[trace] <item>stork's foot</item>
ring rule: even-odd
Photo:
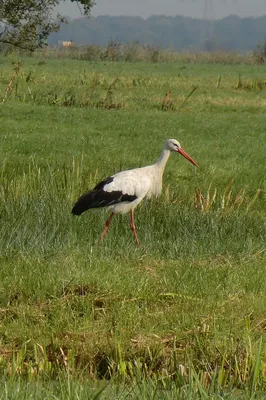
[[[135,241],[137,245],[138,246],[140,247],[141,245],[138,238],[136,231],[135,225],[132,226],[131,224],[130,227],[134,235]]]
[[[112,219],[115,214],[113,213],[112,212],[110,216],[107,220],[105,224],[105,228],[101,235],[100,239],[100,243],[103,240],[109,229],[109,227],[111,223],[111,221]]]
[[[130,213],[130,229],[132,230],[136,243],[139,247],[141,246],[136,232],[136,228],[134,222],[134,217],[133,210],[131,210]]]

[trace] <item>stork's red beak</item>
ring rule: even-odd
[[[198,167],[198,164],[192,159],[193,158],[189,156],[183,149],[179,147],[177,150],[180,154],[184,157],[194,165]]]

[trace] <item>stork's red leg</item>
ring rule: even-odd
[[[111,213],[111,214],[107,220],[105,224],[105,228],[101,235],[101,241],[103,240],[108,231],[112,219],[115,214],[113,213]]]
[[[130,227],[134,235],[135,240],[137,245],[140,246],[140,243],[136,232],[136,228],[134,222],[134,214],[132,209],[130,212]]]

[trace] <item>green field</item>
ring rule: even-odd
[[[266,346],[265,339],[266,317],[266,171],[265,167],[266,115],[266,67],[261,65],[186,64],[95,62],[25,58],[12,82],[14,56],[0,58],[0,222],[0,369],[2,377],[0,399],[88,399],[89,390],[91,398],[134,399],[257,399],[266,385]],[[92,210],[79,217],[72,217],[71,209],[77,197],[100,180],[120,170],[147,165],[157,159],[166,138],[176,138],[200,166],[197,170],[179,155],[172,155],[165,171],[163,195],[158,199],[143,201],[135,213],[135,221],[142,248],[136,248],[129,226],[129,216],[115,216],[104,243],[97,245],[108,211]],[[163,97],[171,89],[172,106],[162,110]]]

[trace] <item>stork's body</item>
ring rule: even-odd
[[[179,143],[173,139],[169,139],[165,144],[160,157],[157,162],[149,166],[123,171],[109,177],[101,182],[92,190],[82,195],[73,207],[72,212],[76,216],[91,208],[108,207],[111,209],[111,214],[106,223],[105,228],[101,236],[101,241],[107,233],[113,216],[118,213],[125,213],[130,212],[130,227],[133,232],[137,244],[139,244],[134,222],[134,208],[141,202],[143,198],[153,196],[158,197],[162,190],[162,180],[165,167],[172,150],[180,153],[192,163],[197,166],[196,162],[182,149]]]

